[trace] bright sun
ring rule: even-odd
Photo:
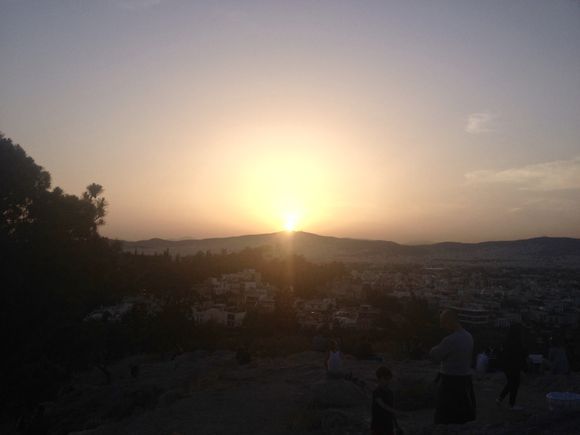
[[[291,232],[295,231],[297,226],[297,216],[294,214],[288,214],[290,215],[286,215],[284,222],[284,227],[286,231]]]

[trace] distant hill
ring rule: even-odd
[[[236,252],[248,247],[268,246],[272,255],[276,256],[291,252],[303,255],[313,261],[333,261],[387,263],[463,264],[473,263],[527,266],[580,267],[580,239],[544,237],[511,241],[495,241],[476,243],[464,243],[448,242],[415,246],[404,245],[389,241],[331,237],[304,232],[279,232],[275,233],[219,238],[196,239],[173,241],[156,238],[142,241],[122,241],[123,250],[148,254],[160,253],[167,251],[172,254],[193,255],[200,251],[223,252]]]

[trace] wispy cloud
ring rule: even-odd
[[[536,198],[525,199],[512,208],[508,209],[508,212],[512,214],[525,214],[531,211],[541,211],[555,213],[573,213],[577,214],[580,205],[579,201],[572,198],[560,197],[540,197]]]
[[[470,172],[465,175],[467,182],[471,184],[499,184],[510,185],[520,190],[539,191],[545,192],[559,190],[580,189],[580,156],[569,160],[561,160],[529,165],[521,167],[498,171],[488,170],[481,170]]]
[[[493,121],[497,118],[497,115],[488,111],[473,113],[468,116],[467,121],[465,128],[465,132],[472,134],[478,134],[490,132],[494,131]]]

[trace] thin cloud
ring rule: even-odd
[[[521,190],[538,191],[543,192],[561,190],[580,189],[580,156],[570,160],[560,160],[524,166],[500,171],[486,170],[480,170],[467,173],[465,177],[469,184],[498,184],[509,185]]]
[[[465,128],[465,132],[472,134],[478,134],[490,132],[494,131],[493,122],[498,116],[490,112],[476,112],[478,113],[473,113],[468,116],[467,121]]]

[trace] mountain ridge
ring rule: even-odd
[[[189,239],[173,241],[158,238],[136,241],[120,241],[124,250],[147,254],[158,254],[167,251],[171,254],[190,255],[207,251],[214,253],[225,252],[238,252],[245,248],[268,247],[273,256],[291,253],[300,254],[313,261],[330,261],[388,263],[495,263],[549,266],[580,267],[580,239],[568,237],[550,237],[544,236],[526,239],[502,241],[488,241],[472,243],[460,242],[443,242],[419,245],[407,245],[385,240],[360,239],[319,235],[314,233],[298,232],[281,232],[200,239]]]

